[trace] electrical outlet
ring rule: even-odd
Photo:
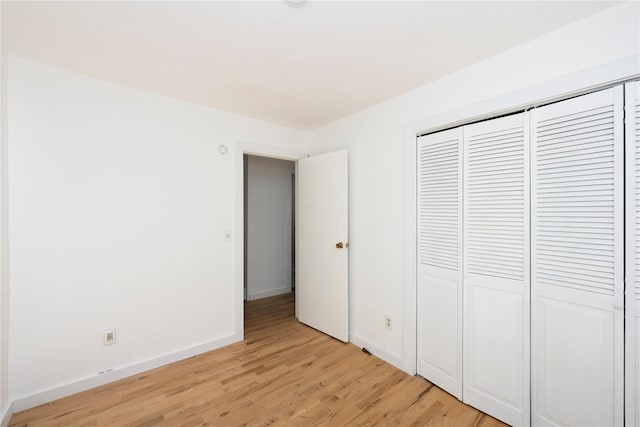
[[[392,320],[390,316],[385,316],[384,318],[385,324],[385,328],[389,330],[392,330]]]
[[[105,330],[104,333],[104,345],[110,345],[115,343],[116,341],[116,336],[115,329],[111,329],[109,330]]]

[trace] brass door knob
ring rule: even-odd
[[[344,248],[344,244],[343,242],[339,242],[337,243],[336,244],[336,248],[340,249]]]

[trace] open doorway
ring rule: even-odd
[[[246,322],[250,317],[247,312],[254,303],[263,302],[268,305],[270,299],[289,295],[294,305],[292,315],[301,322],[345,342],[348,340],[348,152],[343,150],[312,156],[272,147],[241,143],[236,152],[236,216],[235,228],[238,241],[235,247],[235,259],[243,261],[235,263],[236,291],[236,337],[243,338],[247,332]],[[250,206],[251,168],[249,157],[245,169],[244,154],[264,158],[286,159],[295,166],[295,187],[291,192],[291,205],[295,204],[295,261],[293,260],[294,244],[290,245],[291,268],[295,270],[295,294],[293,275],[284,274],[290,279],[291,287],[277,285],[261,294],[254,294],[251,285],[251,251],[252,233],[249,220],[245,222],[244,214],[256,210]],[[280,252],[280,245],[272,241],[262,253]],[[247,200],[245,200],[245,181],[247,185]],[[258,275],[258,279],[265,282],[265,277]],[[287,278],[278,283],[289,283]],[[248,287],[245,296],[245,282]]]
[[[295,162],[286,160],[243,154],[244,184],[244,234],[244,301],[254,301],[286,294],[293,294],[295,285]]]

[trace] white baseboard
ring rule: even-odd
[[[9,402],[2,412],[0,420],[0,427],[7,427],[13,414],[13,403]]]
[[[206,352],[211,351],[230,344],[243,340],[242,334],[234,334],[219,339],[203,343],[197,345],[117,368],[101,375],[95,375],[81,379],[59,386],[15,399],[11,404],[8,411],[18,412],[74,394],[124,378],[134,375]],[[2,427],[5,427],[4,417]]]
[[[406,372],[406,371],[403,367],[403,360],[401,356],[397,356],[390,353],[382,349],[362,338],[350,332],[349,337],[349,342],[361,348],[365,348],[372,354],[390,364]]]
[[[251,293],[247,293],[247,300],[250,301],[279,295],[288,293],[292,292],[290,288],[280,288],[278,289],[274,289],[263,291]]]

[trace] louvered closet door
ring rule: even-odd
[[[626,178],[627,182],[626,201],[627,212],[626,223],[626,276],[627,281],[625,331],[626,348],[625,375],[625,425],[630,427],[640,425],[640,83],[625,84],[626,134]]]
[[[418,373],[427,379],[460,399],[462,395],[462,326],[461,249],[462,223],[461,219],[462,185],[462,127],[425,136],[418,138],[418,249],[419,253],[418,284]]]
[[[529,425],[529,203],[528,112],[464,126],[464,312],[463,398],[465,402],[512,425]]]
[[[623,424],[623,188],[623,155],[622,86],[542,107],[532,111],[532,384],[532,420],[537,425],[607,426]]]

